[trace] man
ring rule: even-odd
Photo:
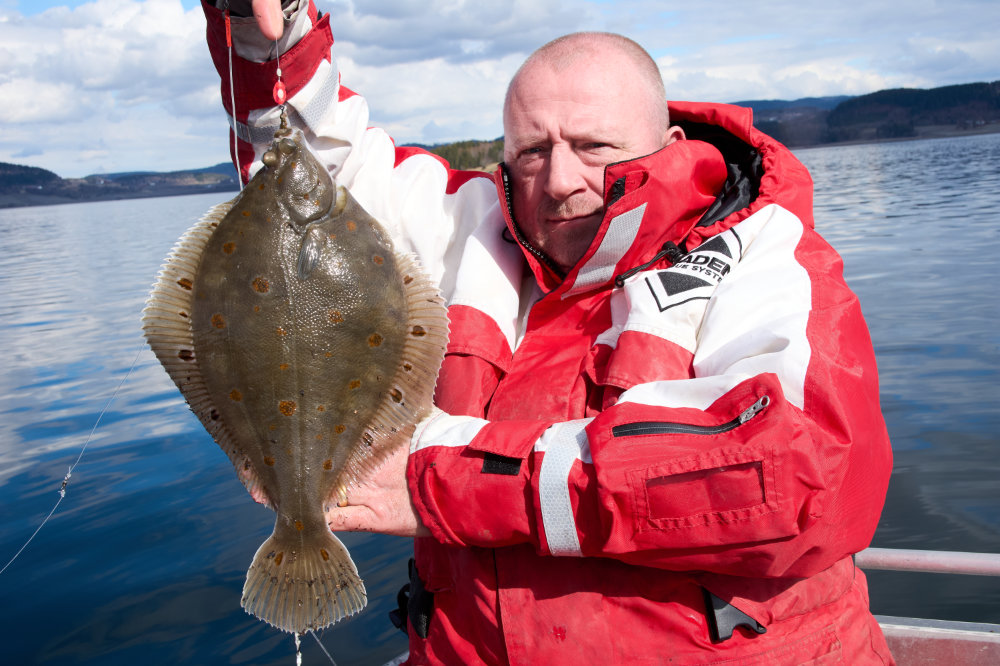
[[[850,556],[867,545],[877,523],[891,467],[891,451],[879,409],[875,361],[858,303],[843,281],[839,256],[812,230],[811,183],[806,171],[785,148],[753,129],[749,112],[725,105],[666,104],[657,65],[635,44],[616,35],[578,33],[544,46],[529,59],[511,82],[504,107],[505,161],[494,177],[454,171],[422,151],[397,147],[368,121],[365,100],[342,85],[332,57],[329,18],[293,1],[284,24],[261,2],[259,22],[234,20],[238,160],[245,176],[258,159],[277,116],[268,99],[276,76],[269,37],[278,37],[290,114],[336,179],[393,233],[398,246],[413,251],[440,285],[449,305],[450,341],[436,390],[438,413],[418,426],[408,455],[400,454],[328,516],[334,530],[368,530],[416,537],[407,624],[413,663],[892,663],[881,632],[868,610],[866,582]],[[207,4],[209,46],[223,80],[223,102],[232,114],[223,17]]]

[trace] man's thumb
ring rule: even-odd
[[[254,15],[261,33],[267,38],[273,40],[280,38],[283,32],[283,17],[280,0],[253,0],[252,6]]]

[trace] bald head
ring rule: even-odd
[[[669,126],[664,90],[658,69],[647,53],[630,39],[606,33],[578,33],[561,38],[537,50],[516,73],[507,92],[504,109],[504,160],[510,177],[512,213],[525,241],[549,260],[547,264],[564,275],[580,260],[596,237],[604,215],[604,170],[607,165],[652,154],[685,137],[681,128]]]
[[[525,73],[539,66],[550,68],[558,74],[568,74],[578,67],[585,67],[588,62],[600,60],[617,69],[621,75],[633,78],[642,94],[640,102],[648,107],[651,122],[658,130],[665,131],[669,125],[669,119],[664,85],[658,66],[646,50],[633,40],[619,34],[603,32],[579,32],[560,37],[542,46],[529,56],[519,69],[510,82],[505,100],[504,113],[506,117],[511,100],[511,93],[524,77]]]

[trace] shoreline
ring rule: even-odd
[[[157,191],[145,190],[124,193],[120,192],[103,196],[74,198],[52,194],[15,193],[9,194],[0,194],[0,210],[4,209],[108,201],[154,198],[210,193],[239,192],[238,186],[192,186],[163,187]],[[989,123],[982,126],[968,129],[960,129],[953,126],[920,126],[916,128],[917,136],[876,139],[860,139],[848,141],[792,146],[787,146],[792,152],[822,148],[904,142],[929,139],[958,138],[968,136],[981,136],[1000,133],[1000,123]],[[494,167],[481,167],[473,170],[487,170],[492,171]]]

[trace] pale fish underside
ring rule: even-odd
[[[343,189],[335,186],[327,172],[292,133],[282,129],[264,156],[265,165],[235,200],[215,207],[181,237],[161,270],[143,313],[143,329],[149,344],[202,423],[231,460],[251,496],[277,512],[274,533],[260,547],[248,571],[242,602],[248,612],[287,632],[317,630],[363,609],[367,593],[349,553],[328,528],[324,513],[334,504],[345,501],[349,489],[372,473],[389,454],[408,443],[414,424],[429,412],[434,385],[447,339],[447,315],[437,289],[409,256],[395,252],[386,231]]]

